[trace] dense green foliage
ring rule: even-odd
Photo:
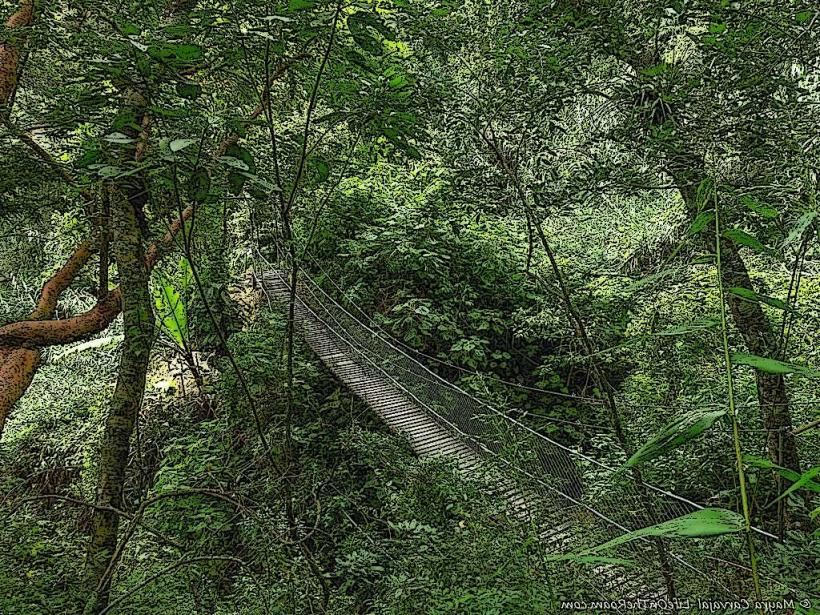
[[[255,273],[295,265],[358,316],[372,321],[422,364],[541,434],[619,470],[618,480],[652,483],[720,512],[646,530],[641,535],[692,541],[691,550],[754,568],[782,583],[765,597],[820,598],[820,423],[820,236],[818,126],[820,122],[820,8],[803,0],[565,0],[362,0],[71,2],[2,3],[0,116],[0,607],[2,613],[559,613],[562,601],[601,598],[592,556],[620,557],[635,534],[604,543],[591,528],[586,547],[545,554],[537,526],[520,527],[508,500],[488,487],[490,475],[461,473],[448,457],[417,458],[405,437],[391,431],[321,363],[288,320],[288,306],[261,293]],[[688,598],[715,598],[714,578],[682,584]],[[83,260],[47,307],[47,291],[78,253]],[[755,577],[738,568],[732,589],[744,598],[755,596]],[[749,523],[778,537],[751,539]]]

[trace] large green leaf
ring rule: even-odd
[[[699,213],[687,231],[688,234],[696,234],[703,230],[710,223],[715,219],[715,213],[713,210],[710,210]]]
[[[161,325],[171,338],[179,347],[183,347],[188,335],[188,328],[187,315],[182,297],[170,281],[166,280],[155,289],[155,304],[161,316]]]
[[[622,469],[628,468],[658,457],[675,448],[693,439],[712,426],[715,421],[726,413],[726,410],[703,409],[697,409],[685,413],[668,424],[635,452],[625,464]]]
[[[189,198],[193,201],[200,203],[206,200],[209,194],[211,183],[210,177],[206,169],[200,168],[191,173],[187,183],[187,189]]]
[[[748,455],[744,455],[744,463],[749,466],[773,470],[792,483],[800,483],[799,488],[803,488],[813,492],[820,493],[820,483],[814,482],[813,479],[816,474],[817,468],[813,468],[802,474],[790,469],[782,467],[766,459]],[[813,470],[815,474],[810,474],[807,479],[806,475],[812,472]]]
[[[811,368],[781,361],[770,358],[738,352],[734,352],[731,356],[732,363],[740,365],[747,365],[768,373],[784,375],[794,373],[799,373],[806,376],[815,377],[820,377],[820,372]]]
[[[767,252],[768,250],[765,245],[760,242],[756,237],[740,229],[729,229],[723,232],[724,237],[737,244],[749,247],[759,252]]]
[[[732,287],[727,289],[730,294],[747,301],[762,303],[782,310],[786,310],[789,308],[784,301],[765,295],[761,295],[749,289],[741,287]]]
[[[705,508],[668,521],[629,532],[604,543],[578,553],[565,554],[547,557],[551,560],[570,560],[604,551],[644,537],[697,538],[716,536],[744,531],[745,523],[742,516],[730,510],[715,508]]]
[[[813,491],[818,491],[818,486],[813,479],[820,474],[820,466],[815,466],[805,472],[786,490],[777,498],[771,502],[768,506],[770,506],[782,499],[793,493],[799,489],[804,488]]]
[[[676,325],[654,334],[657,336],[671,336],[682,335],[694,332],[706,330],[717,326],[721,323],[715,319],[699,319],[677,325]]]
[[[768,205],[762,203],[749,196],[744,196],[740,198],[740,202],[748,208],[765,218],[776,218],[778,215],[778,211],[774,208]]]
[[[645,536],[692,538],[697,538],[715,536],[739,532],[745,530],[745,523],[742,516],[730,510],[717,508],[705,508],[659,524],[630,532],[591,549],[590,553],[606,550]]]
[[[797,221],[787,237],[784,244],[786,246],[798,241],[802,238],[805,231],[816,217],[817,213],[813,211],[810,211],[803,214]]]
[[[169,147],[170,151],[175,153],[184,149],[196,143],[197,143],[197,139],[183,138],[173,140],[169,143]]]

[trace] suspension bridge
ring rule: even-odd
[[[300,275],[294,298],[295,329],[330,371],[396,432],[404,434],[418,456],[442,455],[451,458],[463,474],[478,477],[489,491],[507,500],[509,516],[530,535],[536,534],[544,552],[555,555],[582,551],[625,533],[694,512],[702,506],[656,486],[631,480],[629,475],[543,435],[441,377],[402,349],[402,344],[378,328],[351,313],[308,275]],[[599,561],[574,564],[588,582],[583,586],[603,599],[660,599],[665,597],[703,595],[733,599],[749,597],[752,585],[744,559],[744,548],[741,536],[733,535],[697,542],[644,537],[622,546],[617,554],[638,564],[630,567]],[[266,268],[257,278],[264,292],[280,306],[290,298],[289,270]],[[765,594],[772,597],[808,595],[763,574]],[[756,540],[761,543],[774,536],[755,529]]]

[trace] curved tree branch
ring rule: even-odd
[[[121,292],[118,287],[99,300],[97,304],[85,313],[63,320],[52,320],[59,296],[87,262],[92,252],[93,244],[88,241],[80,245],[61,268],[44,286],[35,309],[26,320],[8,324],[0,328],[0,437],[11,408],[22,396],[30,385],[39,365],[41,350],[45,346],[66,344],[78,341],[105,330],[121,311]],[[20,53],[11,43],[2,43],[0,47],[0,107],[7,103],[16,86]],[[175,237],[195,212],[196,205],[192,205],[183,211],[182,216],[173,221],[163,237],[147,249],[145,256],[146,267],[150,271],[168,249],[173,246]],[[5,23],[7,28],[30,26],[34,18],[33,0],[22,0],[21,8]],[[307,57],[308,53],[301,53],[284,60],[271,79],[279,79],[294,64]],[[228,148],[238,140],[238,134],[232,133],[225,138],[216,151],[216,157],[223,155]],[[248,121],[254,121],[263,111],[264,107],[261,103],[249,114]]]
[[[0,43],[0,105],[4,106],[9,104],[12,99],[17,86],[19,76],[18,71],[22,55],[21,47],[16,41]],[[35,17],[34,0],[22,0],[17,11],[6,20],[5,25],[8,30],[25,28],[33,24]]]

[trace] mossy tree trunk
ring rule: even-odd
[[[756,370],[757,397],[764,426],[767,430],[767,451],[772,462],[799,473],[800,466],[796,440],[792,432],[793,428],[788,395],[784,375]],[[735,325],[749,351],[758,356],[777,358],[779,351],[779,336],[759,302],[747,301],[729,293],[727,300]],[[699,212],[697,187],[706,176],[702,160],[694,155],[676,157],[666,168],[677,185],[690,216],[695,217]],[[721,249],[723,265],[721,282],[725,288],[742,288],[755,291],[747,266],[736,245],[728,239],[721,239]]]
[[[99,473],[91,539],[87,556],[86,580],[90,594],[86,609],[86,613],[97,613],[107,604],[110,582],[109,568],[116,548],[119,516],[123,501],[123,489],[130,450],[130,443],[143,397],[150,354],[154,337],[154,318],[149,283],[149,271],[145,260],[142,231],[135,204],[115,190],[111,200],[112,228],[112,251],[117,266],[122,297],[124,338],[116,386],[110,404],[100,455]]]

